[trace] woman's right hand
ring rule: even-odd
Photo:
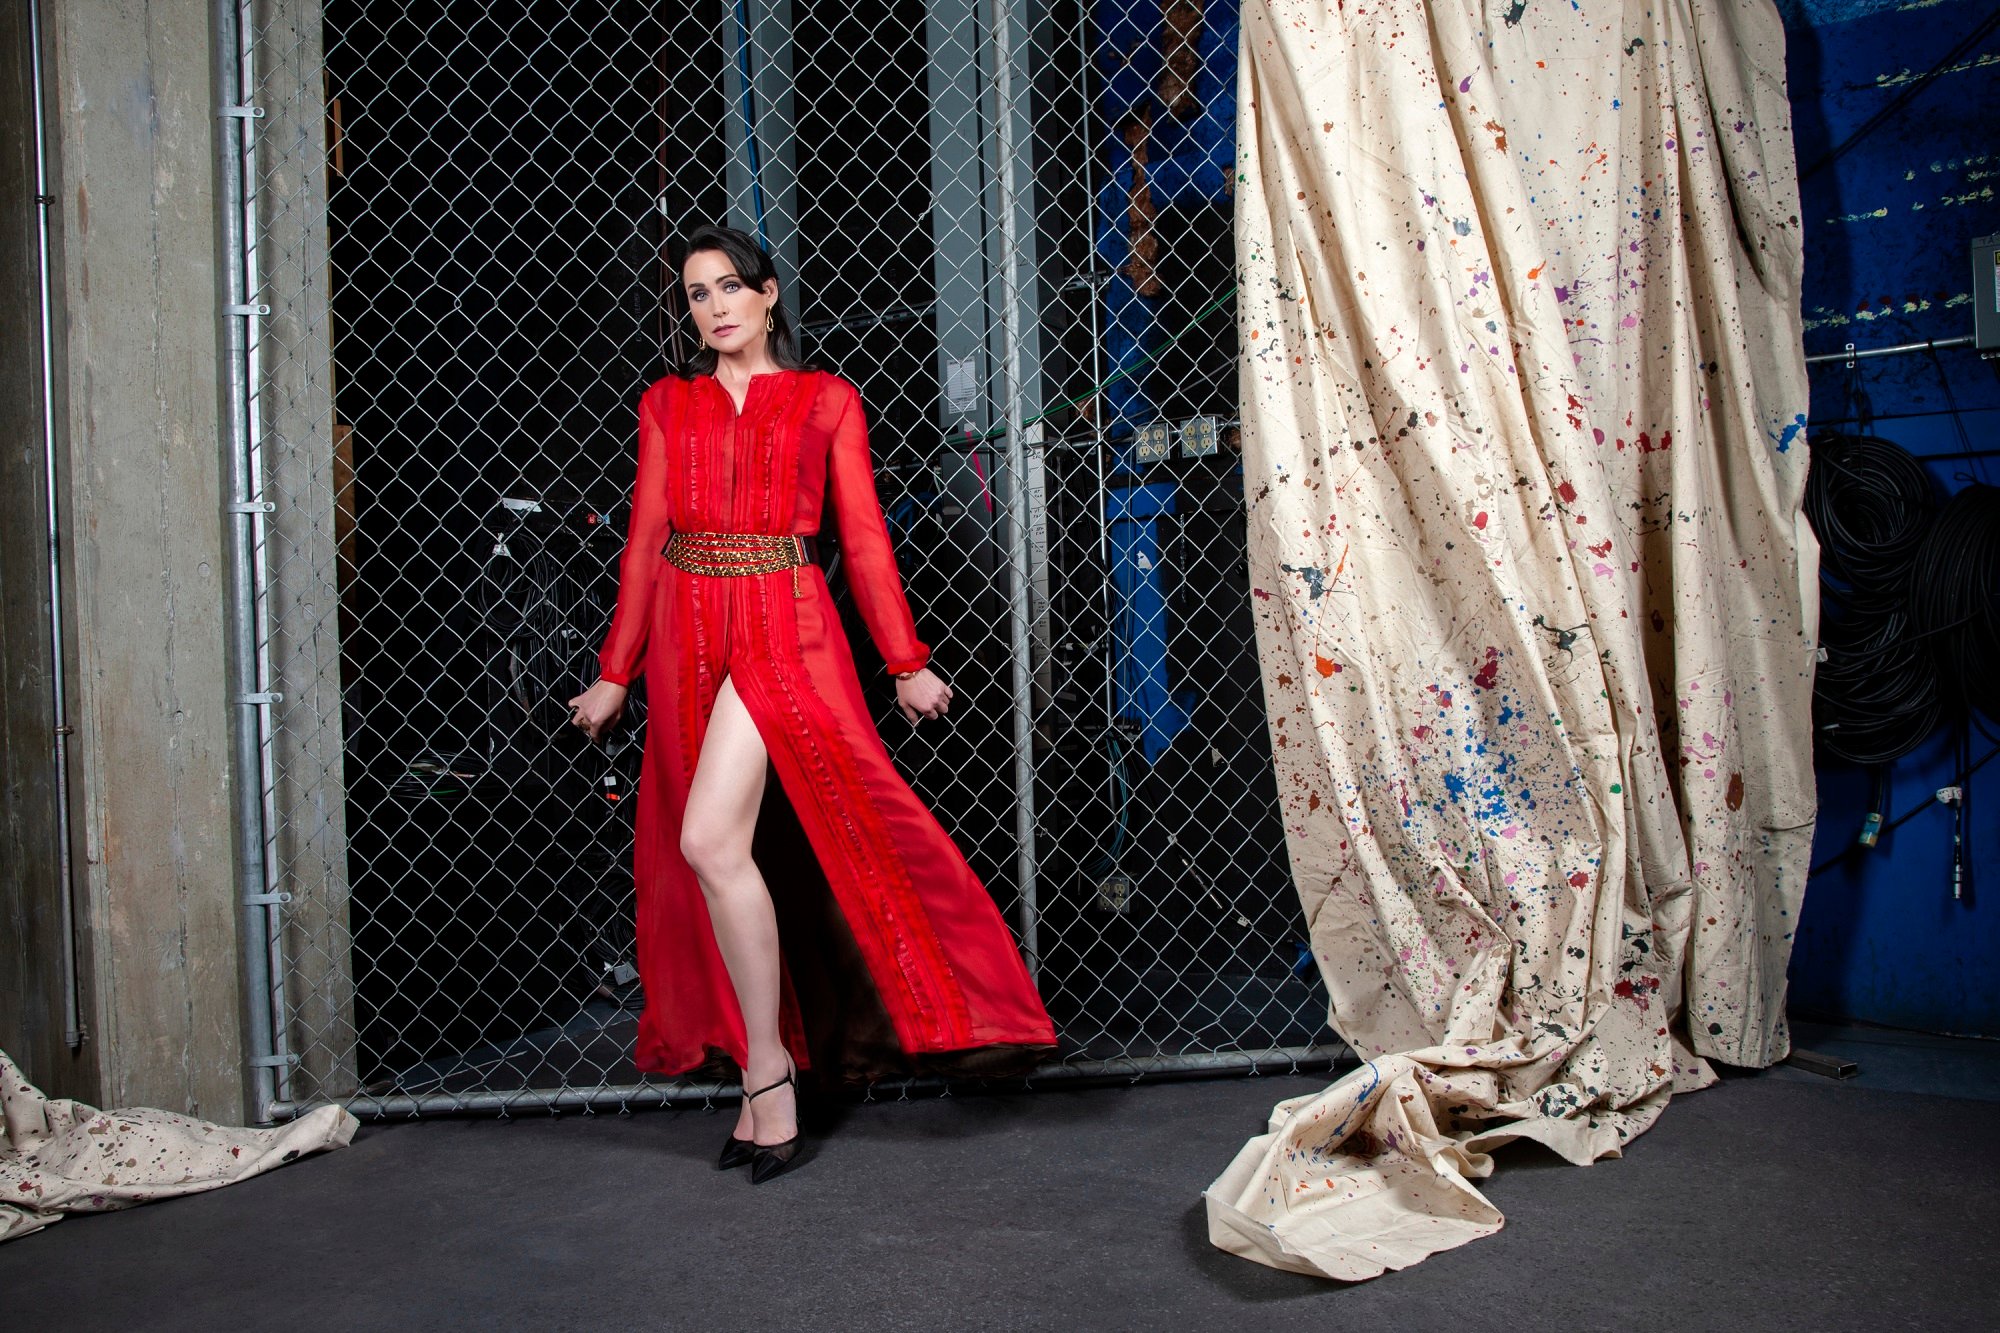
[[[622,713],[628,691],[626,686],[599,679],[591,687],[568,702],[571,724],[585,731],[593,742],[599,741],[603,735],[618,719]]]

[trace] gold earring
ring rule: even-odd
[[[771,333],[775,331],[774,313],[767,307],[766,325],[765,325],[767,333]]]

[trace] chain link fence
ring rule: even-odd
[[[720,0],[663,7],[638,0],[490,0],[477,6],[406,6],[350,0],[221,0],[234,234],[244,262],[233,283],[242,748],[262,778],[243,809],[255,1057],[272,1115],[331,1098],[382,1111],[614,1104],[707,1097],[717,1089],[639,1075],[629,1059],[641,991],[632,963],[632,815],[644,702],[602,750],[567,726],[563,701],[590,681],[613,599],[635,457],[636,399],[686,333],[668,311],[665,239],[703,220],[742,226],[773,253],[809,359],[854,381],[868,406],[879,487],[918,622],[957,698],[945,726],[902,725],[835,564],[830,577],[896,762],[964,850],[1017,931],[1064,1044],[1036,1078],[1324,1064],[1337,1050],[1289,881],[1247,603],[1230,227],[1236,31],[1233,4],[1069,4],[1008,0]]]

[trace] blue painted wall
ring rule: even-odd
[[[1808,354],[1971,333],[1969,240],[2000,231],[2000,34],[1990,33],[1878,127],[1833,158],[1844,143],[1994,13],[1989,0],[1782,0],[1788,34],[1788,72],[1802,185],[1807,273],[1803,300]],[[2000,758],[1974,777],[1971,884],[1963,901],[1953,901],[1950,877],[1952,815],[1932,798],[1956,773],[1953,735],[1941,734],[1892,770],[1886,818],[1918,812],[1873,850],[1844,857],[1871,806],[1872,773],[1822,761],[1815,865],[1828,864],[1809,884],[1791,969],[1793,1014],[1857,1019],[1902,1027],[2000,1037]],[[1924,456],[1947,492],[1974,480],[2000,484],[2000,458],[1970,459],[1948,455],[2000,448],[2000,363],[1984,363],[1967,349],[1861,364],[1860,380],[1881,434]],[[1812,426],[1834,426],[1853,416],[1848,372],[1833,366],[1814,368]],[[1994,747],[1974,733],[1975,762]]]

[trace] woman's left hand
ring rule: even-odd
[[[896,686],[898,707],[914,726],[924,717],[936,718],[944,715],[953,696],[952,688],[926,666],[907,679],[898,679]]]

